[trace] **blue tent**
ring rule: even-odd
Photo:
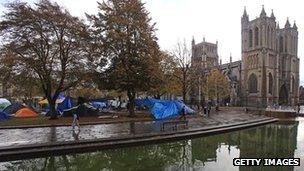
[[[12,104],[4,109],[3,112],[8,114],[12,114],[16,113],[19,109],[26,107],[25,106],[19,103],[12,103]]]
[[[94,108],[100,109],[105,108],[107,107],[107,103],[106,102],[102,102],[95,101],[91,102],[91,103]]]
[[[61,112],[62,114],[63,110],[71,109],[70,108],[74,107],[74,103],[71,97],[67,96],[68,97],[65,97],[64,101],[62,103],[58,104],[57,109],[57,111]]]
[[[1,112],[0,113],[0,121],[3,121],[9,119],[9,115],[5,114],[7,113]]]
[[[150,98],[147,99],[137,99],[136,101],[136,105],[140,106],[139,105],[148,107],[150,111],[156,119],[162,119],[164,118],[176,116],[181,114],[182,108],[185,107],[185,113],[187,114],[191,114],[196,112],[189,107],[185,105],[182,101],[174,100],[161,100]]]
[[[146,99],[135,99],[135,106],[141,108],[145,107],[146,106],[147,107],[145,103],[146,103]]]
[[[64,97],[66,98],[59,104],[58,105],[56,108],[58,115],[62,115],[66,109],[67,110],[73,108],[75,106],[73,101],[71,97],[67,96],[68,97]],[[48,106],[45,108],[46,112],[45,116],[50,116],[50,110]]]

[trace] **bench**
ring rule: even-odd
[[[165,129],[165,127],[171,126],[172,129],[176,131],[179,125],[181,125],[185,128],[189,127],[188,126],[188,121],[186,120],[178,120],[174,121],[166,121],[162,123],[162,125],[161,130],[164,131]]]

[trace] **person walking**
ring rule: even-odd
[[[210,115],[211,109],[211,102],[208,102],[207,105],[207,117],[211,116]]]
[[[207,116],[208,116],[207,111],[207,104],[204,104],[203,107],[204,111],[204,115]]]
[[[80,128],[79,121],[79,117],[80,115],[85,113],[85,107],[84,102],[85,104],[85,99],[82,97],[78,97],[77,103],[77,107],[76,110],[73,114],[73,121],[72,126],[74,130],[76,125],[77,126],[79,130]]]
[[[185,107],[184,105],[181,111],[181,114],[180,119],[186,120],[186,114]]]

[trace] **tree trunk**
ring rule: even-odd
[[[135,115],[134,109],[135,107],[135,92],[134,92],[130,90],[129,89],[127,93],[129,100],[129,106],[128,104],[129,115],[130,117],[134,117]]]
[[[119,98],[119,104],[118,109],[121,110],[122,106],[122,97],[121,96],[117,97]]]
[[[48,98],[49,105],[50,109],[50,119],[58,119],[57,115],[56,106],[56,99],[50,98]]]
[[[186,103],[186,95],[187,91],[186,93],[186,89],[187,88],[183,87],[182,94],[184,103]]]

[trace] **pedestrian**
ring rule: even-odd
[[[207,105],[207,116],[209,117],[210,116],[211,108],[211,104],[210,101]]]
[[[300,113],[301,107],[300,108],[300,103],[298,103],[298,113]]]
[[[215,109],[218,114],[218,111],[220,111],[219,108],[219,104],[217,104],[215,108]]]
[[[204,110],[204,115],[207,116],[207,104],[203,106]]]
[[[181,111],[181,114],[180,119],[186,120],[186,114],[185,107],[184,105]]]
[[[80,129],[79,120],[79,115],[84,113],[85,111],[85,105],[84,107],[85,99],[82,97],[78,97],[77,103],[77,107],[75,112],[73,114],[73,121],[72,126],[74,130],[76,125],[77,125],[78,129]]]

